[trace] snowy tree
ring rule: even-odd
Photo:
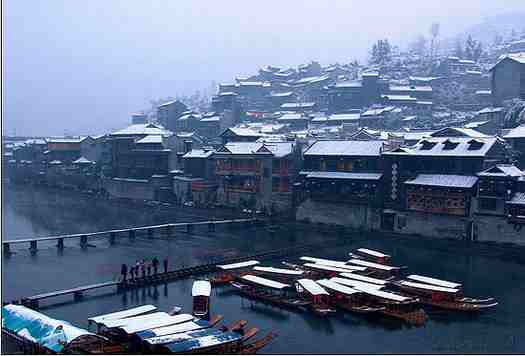
[[[427,49],[427,40],[423,35],[419,35],[414,42],[411,43],[409,47],[411,51],[421,56],[425,56]]]
[[[383,64],[387,62],[391,59],[391,54],[392,48],[387,38],[383,40],[379,40],[374,44],[372,48],[371,59],[371,63],[376,64]]]
[[[430,57],[433,58],[437,54],[438,42],[438,38],[440,30],[440,24],[438,23],[432,23],[432,24],[429,31],[430,33],[431,38],[430,47]]]

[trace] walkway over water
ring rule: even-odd
[[[153,238],[155,231],[165,231],[168,236],[172,236],[174,232],[175,228],[185,228],[188,233],[192,232],[195,226],[208,226],[208,231],[214,231],[217,225],[232,224],[254,224],[258,222],[263,222],[263,220],[252,218],[245,219],[211,220],[197,222],[177,223],[173,223],[157,225],[136,227],[103,231],[88,233],[71,234],[46,237],[9,240],[2,242],[4,254],[10,254],[10,246],[13,244],[20,244],[29,243],[31,252],[36,252],[38,242],[52,241],[57,240],[57,248],[64,249],[64,239],[70,239],[79,238],[81,247],[86,247],[88,243],[89,238],[99,237],[107,235],[111,244],[115,243],[117,234],[127,233],[130,238],[134,238],[136,233],[142,231],[146,231],[149,238]]]
[[[91,290],[115,286],[120,290],[126,289],[159,283],[165,283],[169,281],[212,272],[219,271],[217,265],[230,264],[256,258],[276,258],[298,253],[316,248],[319,245],[313,244],[303,244],[285,248],[266,251],[245,256],[228,258],[219,260],[212,263],[188,267],[133,279],[125,282],[119,281],[111,281],[68,289],[49,292],[27,297],[21,299],[21,304],[34,308],[38,308],[39,301],[50,298],[72,294],[76,300],[83,296],[83,292]]]

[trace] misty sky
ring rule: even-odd
[[[197,89],[209,89],[211,81],[228,82],[238,75],[255,74],[259,67],[269,64],[294,66],[312,60],[318,60],[324,65],[337,61],[344,62],[354,59],[365,59],[372,42],[380,38],[388,38],[396,44],[403,45],[421,33],[427,33],[431,21],[441,22],[442,36],[451,36],[490,15],[525,10],[525,1],[441,0],[377,1],[373,0],[303,1],[278,0],[248,1],[185,0],[143,1],[90,0],[85,2],[66,0],[3,0],[3,134],[32,135],[100,134],[127,125],[130,113],[149,107],[149,99],[193,93]]]

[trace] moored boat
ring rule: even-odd
[[[394,266],[387,265],[368,261],[360,259],[353,258],[348,261],[349,265],[365,267],[374,272],[373,275],[377,277],[384,278],[392,276],[393,274],[397,274],[402,267]]]
[[[224,265],[217,265],[217,269],[218,268],[223,271],[223,272],[215,276],[210,279],[210,283],[213,285],[220,285],[227,284],[234,280],[236,276],[238,276],[249,273],[249,269],[250,269],[254,266],[259,264],[260,262],[256,260],[250,260],[237,263],[230,264]]]
[[[295,269],[287,269],[271,267],[255,266],[249,274],[264,276],[270,276],[274,279],[280,282],[286,283],[293,282],[299,278],[301,278],[305,273],[304,271]]]
[[[499,304],[492,298],[471,298],[463,296],[461,289],[408,281],[404,280],[400,280],[393,283],[398,289],[404,292],[415,296],[424,304],[443,309],[461,311],[479,311],[488,309],[496,306]]]
[[[237,288],[240,292],[249,297],[285,307],[290,307],[299,309],[303,309],[309,306],[309,302],[300,299],[294,296],[290,285],[253,275],[243,275],[238,281],[230,282],[233,287]]]
[[[322,316],[326,316],[330,314],[335,313],[335,310],[330,307],[329,299],[330,295],[323,287],[314,281],[310,279],[299,279],[296,283],[296,289],[300,297],[309,301],[310,301],[310,309],[314,311],[318,315]]]
[[[390,263],[391,257],[391,256],[382,252],[365,248],[359,248],[352,253],[350,253],[350,257],[365,259],[376,263],[385,264]]]
[[[200,318],[207,318],[209,315],[210,300],[211,290],[211,283],[206,280],[200,280],[194,282],[192,287],[193,307],[193,315]]]
[[[382,286],[361,282],[358,284],[353,284],[352,288],[356,289],[366,294],[366,298],[370,304],[384,307],[384,309],[380,311],[384,315],[400,319],[412,325],[420,326],[424,324],[427,319],[427,315],[423,310],[419,308],[419,299],[409,296],[402,295],[395,293],[381,290]],[[343,282],[344,278],[331,278],[330,280],[338,283],[339,281]]]
[[[375,313],[381,311],[386,308],[379,306],[373,306],[365,303],[362,292],[347,286],[339,284],[333,281],[327,279],[317,280],[318,284],[329,290],[330,294],[330,304],[341,309],[351,312],[362,314]]]

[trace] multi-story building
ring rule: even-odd
[[[500,105],[505,100],[516,98],[525,99],[525,52],[521,52],[519,53],[513,53],[502,56],[494,66],[489,70],[492,74],[491,86],[492,86],[491,92],[494,105]]]
[[[185,104],[184,104],[178,100],[174,100],[158,106],[157,109],[157,122],[165,128],[172,131],[176,131],[176,120],[181,116],[183,112],[187,111],[188,109]]]
[[[216,162],[216,173],[218,184],[218,202],[222,205],[262,210],[270,212],[284,211],[291,206],[291,185],[297,160],[293,142],[230,142],[218,149],[213,155]]]

